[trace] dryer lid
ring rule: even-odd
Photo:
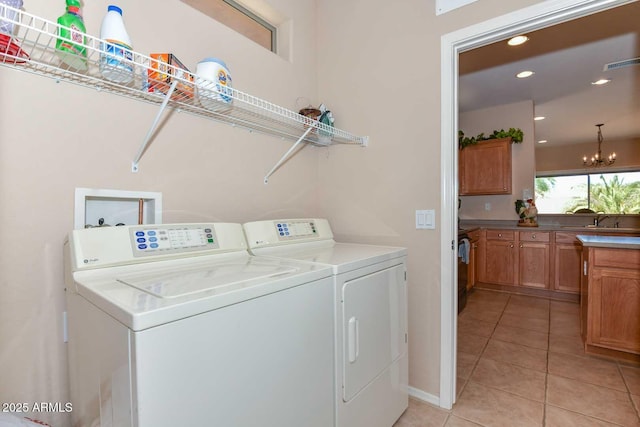
[[[299,261],[310,262],[331,266],[335,275],[406,256],[407,252],[406,248],[348,243],[338,243],[332,242],[320,244],[309,243],[290,245],[279,247],[271,247],[252,249],[253,255],[275,257]]]

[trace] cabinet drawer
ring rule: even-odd
[[[541,242],[549,242],[549,232],[539,232],[531,231],[523,232],[519,232],[519,237],[520,241]]]
[[[581,243],[576,239],[577,233],[565,232],[555,232],[555,242],[558,243],[574,244],[578,245]]]
[[[592,248],[593,258],[593,263],[594,267],[611,268],[619,268],[632,270],[636,270],[640,269],[640,250],[609,248],[597,248]]]
[[[511,230],[486,230],[486,240],[492,240],[513,241],[515,238],[515,231]]]
[[[575,237],[578,235],[592,235],[596,233],[590,232],[555,232],[555,243],[562,243],[580,245],[580,241]]]

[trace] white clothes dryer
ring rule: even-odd
[[[281,427],[315,426],[326,427],[334,424],[333,403],[333,309],[332,272],[329,267],[285,260],[250,257],[241,224],[213,223],[107,227],[72,231],[65,244],[66,262],[65,275],[68,318],[68,347],[73,426],[164,427],[188,426]]]
[[[251,222],[243,225],[251,253],[261,257],[300,261],[317,265],[330,266],[333,272],[335,347],[335,414],[337,427],[391,427],[408,406],[408,362],[406,248],[335,242],[329,223],[324,219],[284,219],[280,220]]]

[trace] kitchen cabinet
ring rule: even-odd
[[[459,150],[459,195],[467,195],[512,194],[512,159],[511,138],[497,139],[482,141]]]
[[[18,52],[3,54],[0,58],[0,65],[55,79],[157,105],[159,109],[157,115],[132,162],[132,171],[137,172],[140,159],[146,151],[166,108],[229,124],[241,128],[295,141],[293,145],[267,174],[264,181],[292,154],[300,143],[310,143],[314,145],[350,144],[368,146],[368,137],[357,136],[232,88],[219,89],[233,102],[221,105],[216,108],[206,107],[200,101],[196,77],[188,71],[132,51],[126,65],[132,68],[133,80],[129,83],[119,83],[105,79],[101,74],[99,68],[102,40],[87,34],[83,44],[73,41],[87,52],[86,62],[87,70],[81,71],[73,69],[61,62],[55,48],[60,26],[55,23],[5,5],[8,10],[16,13],[16,23],[15,40],[22,50]],[[165,70],[161,74],[158,69]]]
[[[484,231],[484,238],[481,243],[481,248],[478,258],[479,263],[478,276],[479,281],[488,283],[506,285],[514,285],[516,282],[518,267],[516,232],[512,230],[501,230],[489,229]]]
[[[577,294],[580,292],[582,246],[576,237],[578,233],[574,232],[555,232],[554,240],[553,259],[553,281],[552,289],[556,291]],[[579,233],[583,235],[588,233]]]
[[[583,250],[583,265],[581,285],[582,322],[582,331],[586,352],[618,356],[639,361],[640,349],[640,249],[631,249],[585,246]],[[627,357],[627,353],[635,356]]]
[[[518,285],[544,289],[549,289],[550,275],[550,232],[524,232],[520,231],[518,236],[519,240],[518,252],[519,256],[518,269]]]
[[[554,235],[552,249],[552,274],[551,289],[558,292],[576,294],[580,294],[581,272],[581,267],[582,245],[576,236],[581,235],[588,236],[597,235],[624,236],[635,236],[639,233],[610,231],[606,229],[600,229],[597,231],[557,231],[553,233]]]
[[[553,231],[498,229],[480,229],[480,238],[478,243],[471,247],[476,249],[475,259],[470,256],[470,264],[475,261],[475,273],[469,272],[470,281],[483,287],[509,291],[527,291],[533,294],[577,301],[581,293],[582,263],[582,246],[576,235],[591,236],[595,235],[628,237],[639,236],[639,233],[625,232],[603,229],[584,231]]]
[[[478,280],[485,283],[545,289],[549,289],[550,271],[550,232],[519,231],[503,229],[488,229],[485,233],[478,259],[479,266],[478,273]]]
[[[477,269],[478,247],[481,233],[479,228],[468,233],[470,244],[469,259],[467,279],[467,290],[471,290],[475,286],[477,279]]]

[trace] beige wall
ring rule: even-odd
[[[535,151],[536,159],[536,170],[539,172],[561,172],[575,170],[584,170],[581,158],[586,155],[590,158],[597,150],[597,141],[594,133],[594,141],[589,143],[576,144],[557,147],[551,147],[537,146]],[[605,140],[602,145],[602,151],[603,155],[607,155],[612,152],[616,153],[617,158],[613,168],[621,168],[640,167],[640,139],[632,140],[613,141]]]
[[[523,191],[527,190],[532,196],[534,192],[535,166],[535,140],[533,120],[534,107],[532,101],[526,101],[467,112],[459,114],[459,123],[466,136],[473,136],[483,133],[488,136],[495,130],[518,128],[522,130],[524,135],[522,143],[512,144],[512,195],[461,196],[461,206],[459,213],[460,219],[480,219],[517,220],[518,216],[515,211],[515,201],[523,198]],[[485,210],[488,202],[491,210]]]

